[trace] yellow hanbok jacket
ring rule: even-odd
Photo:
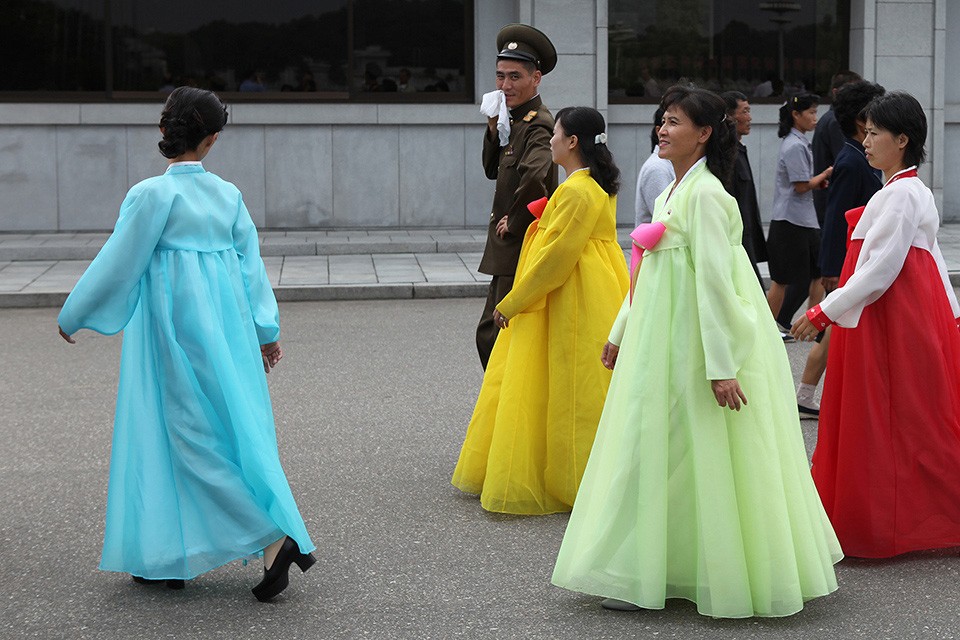
[[[585,169],[572,173],[551,197],[539,221],[527,228],[513,289],[496,308],[509,319],[509,327],[501,331],[494,346],[452,482],[464,492],[480,494],[482,507],[491,511],[521,514],[544,514],[571,510],[592,445],[612,373],[602,366],[600,354],[628,287],[626,262],[616,236],[616,197],[608,195]]]

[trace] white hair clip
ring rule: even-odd
[[[601,132],[595,136],[595,144],[605,144],[607,141],[607,135],[605,132]]]

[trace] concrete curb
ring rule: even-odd
[[[487,295],[488,283],[482,282],[453,282],[449,283],[403,283],[299,286],[274,287],[274,293],[279,302],[312,301],[362,300],[464,298],[482,298]],[[60,307],[66,299],[68,291],[57,292],[0,292],[0,308],[25,308]]]
[[[313,242],[279,239],[272,239],[259,245],[262,257],[403,254],[482,253],[485,247],[485,242],[470,240],[389,240],[372,237],[368,240],[353,240],[348,242],[334,238]],[[10,243],[0,245],[0,261],[37,261],[92,260],[102,248],[102,244],[22,245]],[[620,240],[620,246],[624,249],[630,248],[629,240]]]

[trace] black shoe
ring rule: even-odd
[[[300,553],[297,543],[288,536],[284,541],[270,569],[264,569],[264,579],[251,591],[260,602],[268,601],[283,591],[288,585],[288,572],[291,564],[296,563],[302,572],[306,572],[315,562],[313,555]]]
[[[808,407],[798,403],[798,411],[801,415],[802,418],[804,415],[814,417],[818,417],[820,412],[819,408]]]
[[[132,577],[133,581],[139,584],[154,585],[165,583],[169,589],[178,590],[185,588],[185,581],[182,579],[176,579],[156,580],[148,579],[134,575]]]

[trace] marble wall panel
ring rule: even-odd
[[[553,113],[566,106],[597,106],[596,85],[596,66],[595,55],[583,55],[561,54],[558,61],[557,70],[544,77],[540,86],[540,91],[545,103]]]
[[[229,105],[230,123],[241,125],[282,124],[374,124],[377,120],[377,104],[288,104],[247,103]]]
[[[169,162],[160,152],[157,144],[162,137],[157,126],[127,126],[127,179],[131,186],[149,177],[155,176],[164,172]],[[219,151],[219,146],[215,146],[214,152]]]
[[[483,133],[483,125],[473,127],[465,127],[464,132],[464,143],[462,149],[462,166],[464,175],[465,197],[465,226],[488,226],[495,189],[495,181],[487,178],[481,160]]]
[[[944,179],[943,194],[943,208],[942,213],[944,221],[960,222],[960,179]],[[960,167],[960,123],[946,123],[944,137],[945,141],[943,157],[945,167]]]
[[[933,61],[931,57],[907,56],[883,56],[877,55],[876,60],[877,82],[885,87],[888,91],[895,90],[902,90],[911,93],[926,109],[931,106],[933,97],[932,84]]]
[[[933,36],[934,12],[932,4],[919,5],[915,4],[880,2],[877,6],[877,31],[879,35],[877,42],[877,54],[884,56],[892,55],[903,56],[931,56],[933,52]]]
[[[399,222],[399,132],[396,126],[339,126],[334,128],[332,139],[333,173],[333,224],[337,226],[397,226]]]
[[[559,54],[594,54],[596,49],[595,32],[597,14],[596,2],[579,0],[536,0],[534,4],[533,25],[549,36]],[[562,74],[563,70],[558,69]]]
[[[464,126],[418,126],[400,128],[399,133],[400,165],[399,215],[401,225],[415,227],[448,226],[463,226],[465,222],[465,180],[462,162],[465,139]]]
[[[58,224],[56,130],[54,126],[32,127],[12,127],[0,126],[0,231],[56,231]]]
[[[516,0],[484,0],[474,3],[475,21],[474,57],[476,73],[475,77],[476,101],[478,105],[483,94],[494,89],[496,58],[498,51],[496,47],[496,36],[502,26],[519,21],[519,14]]]
[[[608,125],[608,146],[621,173],[621,187],[617,199],[617,221],[619,225],[631,226],[635,219],[636,184],[638,171],[648,154],[642,151],[647,148],[645,143],[648,127],[628,124]]]
[[[80,123],[80,104],[34,103],[9,103],[0,105],[0,125],[44,125],[69,124],[75,125]]]
[[[93,103],[80,105],[80,124],[91,125],[116,125],[120,124],[139,125],[151,125],[156,126],[159,121],[165,100],[160,98],[154,103]]]
[[[753,124],[750,135],[745,140],[757,189],[758,201],[763,222],[769,222],[772,212],[772,207],[776,170],[779,159],[779,151],[781,140],[777,135],[777,124]]]
[[[953,63],[945,65],[944,89],[946,103],[960,103],[960,64],[955,63],[960,59],[960,3],[952,2],[947,4],[946,13],[945,59]]]
[[[228,125],[221,133],[217,142],[203,162],[205,168],[237,186],[242,193],[244,202],[255,224],[259,227],[265,225],[265,139],[264,126],[254,126]]]
[[[297,228],[326,227],[331,225],[334,216],[333,199],[332,126],[296,126],[292,127],[271,127],[266,130],[265,140],[266,202],[266,226],[272,228],[292,227]]]
[[[121,126],[76,127],[65,126],[57,128],[57,195],[59,203],[59,230],[111,230],[116,222],[120,205],[128,189],[126,128]]]

